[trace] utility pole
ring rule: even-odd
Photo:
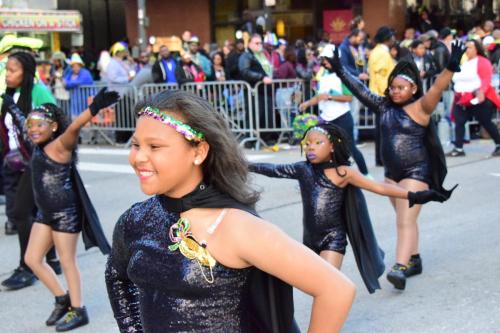
[[[148,20],[146,16],[146,0],[137,0],[138,8],[138,41],[139,47],[141,52],[146,50],[147,45],[146,28],[148,25]]]

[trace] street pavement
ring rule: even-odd
[[[423,274],[409,279],[404,293],[394,290],[384,277],[380,278],[382,289],[371,295],[366,291],[357,270],[352,253],[348,248],[342,271],[357,284],[357,296],[343,332],[500,332],[500,266],[498,258],[500,254],[500,158],[487,158],[493,148],[491,141],[476,141],[465,147],[467,154],[464,158],[448,159],[449,171],[446,183],[448,187],[460,183],[451,200],[443,204],[432,202],[423,208],[419,221],[421,253],[423,260]],[[140,191],[137,180],[127,162],[127,151],[83,145],[80,149],[80,171],[103,224],[104,229],[110,240],[114,224],[119,216],[132,204],[146,198]],[[34,286],[17,291],[1,290],[0,295],[0,331],[12,333],[53,332],[55,328],[47,328],[44,323],[52,309],[53,297],[41,283],[37,282]],[[118,332],[107,297],[104,280],[104,267],[106,258],[95,249],[85,251],[80,241],[78,255],[83,283],[84,300],[90,314],[90,324],[74,331],[83,333]],[[300,195],[296,181],[267,178],[259,175],[253,177],[255,186],[263,191],[258,210],[264,218],[279,226],[295,239],[301,240],[302,226],[302,209]],[[396,237],[395,214],[387,198],[365,192],[373,225],[380,245],[386,252],[385,262],[387,268],[393,264]],[[5,280],[17,265],[19,258],[17,236],[7,236],[1,231],[0,239],[0,279]],[[277,163],[288,163],[302,160],[297,147],[273,152],[246,150],[248,158],[253,161]],[[312,298],[299,291],[295,291],[295,314],[302,331],[307,331]],[[374,165],[373,145],[368,144],[361,148],[373,176],[378,180],[383,180],[383,169]],[[5,216],[0,216],[2,229]]]

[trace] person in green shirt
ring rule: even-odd
[[[12,290],[19,289],[32,285],[37,279],[25,262],[24,258],[32,226],[33,214],[36,209],[33,193],[30,168],[28,163],[31,153],[22,136],[15,128],[12,116],[6,112],[6,106],[2,102],[2,111],[0,115],[0,136],[3,146],[3,154],[4,162],[2,166],[2,171],[4,179],[4,190],[6,197],[6,214],[9,220],[15,224],[18,230],[19,245],[21,250],[19,267],[15,269],[12,275],[1,283],[5,288]],[[33,107],[40,106],[45,103],[56,103],[55,99],[47,88],[42,83],[35,83],[36,61],[30,52],[15,52],[8,57],[5,80],[6,86],[5,94],[13,97],[17,105],[24,114],[28,114]],[[53,248],[47,255],[47,263],[60,275],[61,269]]]

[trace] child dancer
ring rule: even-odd
[[[241,150],[223,118],[203,99],[193,94],[181,91],[164,91],[138,107],[139,116],[133,137],[129,160],[139,179],[141,190],[152,198],[134,205],[122,215],[115,227],[112,250],[106,270],[106,279],[110,301],[121,332],[195,332],[286,333],[297,332],[293,328],[293,302],[291,289],[270,275],[298,287],[315,298],[309,328],[309,332],[339,332],[346,318],[354,296],[353,285],[343,274],[269,223],[257,217],[252,207],[258,199],[258,194],[247,185],[247,166]]]
[[[326,123],[312,127],[306,132],[303,142],[307,160],[302,162],[278,165],[263,163],[254,163],[249,166],[251,171],[271,177],[298,179],[300,187],[303,205],[303,222],[304,228],[303,243],[334,266],[340,269],[347,245],[346,234],[349,236],[361,275],[370,294],[379,288],[378,277],[384,272],[383,253],[378,247],[371,225],[364,198],[358,187],[379,194],[408,200],[410,207],[416,204],[422,204],[432,200],[443,202],[448,198],[432,190],[410,192],[399,186],[370,180],[358,171],[350,167],[350,144],[344,131],[336,125]]]
[[[104,87],[94,98],[93,103],[70,124],[60,108],[52,104],[45,104],[32,110],[26,119],[11,97],[3,95],[4,101],[19,128],[25,123],[24,129],[34,146],[31,162],[34,195],[38,213],[32,228],[25,258],[27,264],[52,293],[55,297],[55,308],[46,322],[47,326],[55,325],[58,332],[67,331],[88,323],[87,312],[82,300],[80,275],[76,262],[76,246],[78,237],[83,227],[87,247],[97,244],[104,253],[109,252],[109,247],[102,232],[98,220],[76,171],[76,148],[80,130],[99,110],[115,103],[119,97],[116,92],[106,92]],[[54,245],[58,253],[70,294],[66,293],[51,267],[46,264],[43,259],[46,253]]]

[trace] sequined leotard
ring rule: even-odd
[[[403,179],[408,178],[415,179],[423,182],[430,183],[430,165],[428,153],[424,140],[427,133],[427,128],[415,122],[404,110],[401,106],[394,105],[387,98],[374,94],[360,81],[342,68],[337,73],[341,80],[360,101],[369,108],[374,111],[380,113],[381,139],[381,155],[385,170],[385,176],[397,182]]]
[[[82,227],[79,200],[71,178],[72,169],[74,166],[73,160],[68,163],[59,163],[49,158],[44,152],[42,147],[34,146],[31,163],[34,197],[38,210],[35,222],[46,224],[51,226],[53,230],[61,232],[75,233],[80,232]]]
[[[292,164],[285,164],[279,165],[263,163],[252,163],[249,167],[250,171],[265,175],[271,177],[297,179],[299,182],[301,192],[303,207],[303,243],[317,253],[326,250],[335,251],[344,254],[347,243],[346,237],[345,224],[343,213],[344,195],[344,189],[334,185],[325,175],[323,169],[305,161]]]
[[[169,228],[178,221],[180,214],[167,211],[161,196],[156,196],[134,206],[121,216],[115,228],[113,239],[113,248],[107,264],[105,276],[109,295],[115,318],[121,332],[238,332],[250,332],[248,316],[248,291],[249,275],[253,268],[239,269],[228,268],[218,263],[213,267],[213,283],[207,282],[198,262],[187,258],[177,251],[169,251]]]

